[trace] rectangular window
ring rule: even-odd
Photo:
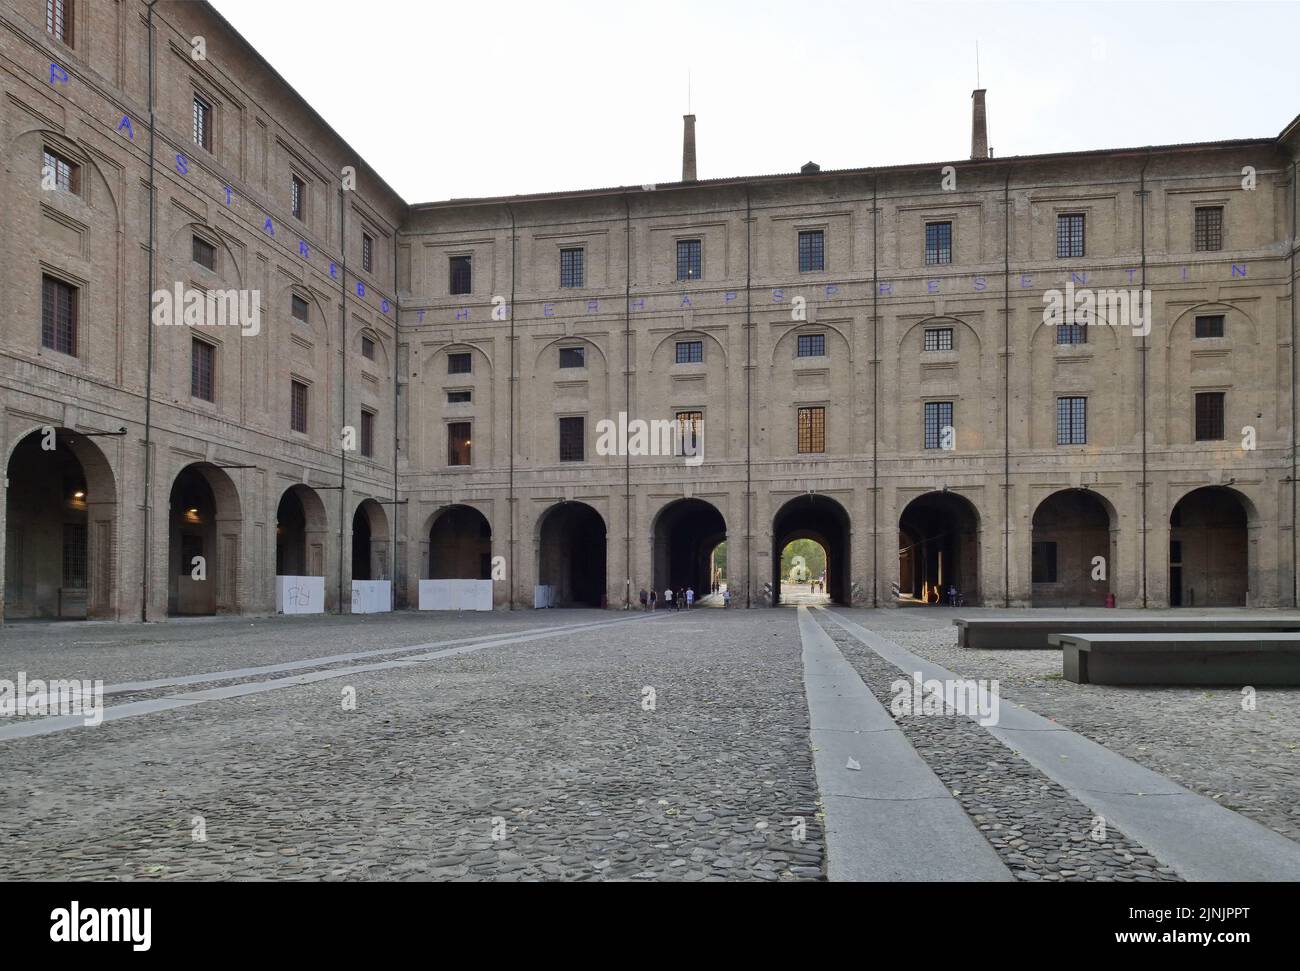
[[[470,403],[472,400],[472,391],[468,390],[460,390],[458,391],[449,391],[447,394],[447,401],[449,404]]]
[[[43,181],[52,174],[56,188],[73,194],[80,194],[80,166],[47,147],[43,151],[43,168],[42,175]]]
[[[362,233],[362,267],[365,272],[373,272],[373,256],[374,240],[369,234]]]
[[[195,234],[192,238],[192,255],[193,261],[210,270],[215,270],[216,254],[216,249],[214,245]]]
[[[703,355],[703,341],[680,341],[675,344],[675,360],[676,364],[695,363],[701,363]]]
[[[1048,541],[1032,542],[1031,563],[1032,583],[1057,583],[1057,543]]]
[[[211,151],[211,135],[212,107],[202,98],[195,94],[193,99],[192,116],[192,137],[195,144],[207,150]]]
[[[820,357],[825,356],[825,334],[809,334],[807,335],[799,335],[797,341],[797,357]]]
[[[1074,445],[1087,443],[1086,424],[1086,397],[1057,397],[1058,411],[1057,445]]]
[[[374,448],[375,413],[367,410],[362,410],[360,424],[360,452],[363,457],[373,457],[375,453]]]
[[[581,417],[564,417],[559,419],[560,445],[559,456],[560,462],[580,462],[585,460],[584,438],[585,430],[585,419]]]
[[[585,367],[585,348],[581,347],[563,347],[559,349],[559,365],[561,369],[574,368],[581,368]]]
[[[1059,324],[1056,328],[1056,344],[1061,345],[1078,345],[1087,343],[1087,324],[1075,323],[1073,324]]]
[[[702,411],[680,411],[675,414],[676,422],[676,440],[674,444],[674,454],[678,456],[700,456],[703,416]]]
[[[797,439],[798,453],[825,453],[825,407],[813,407],[799,408],[797,418]]]
[[[47,31],[57,39],[70,46],[73,44],[73,0],[46,0]]]
[[[693,280],[702,278],[702,241],[698,239],[677,241],[677,280]]]
[[[87,538],[87,526],[83,523],[63,523],[62,584],[64,588],[81,590],[87,588],[87,565],[88,561]]]
[[[448,466],[469,466],[471,462],[471,436],[472,422],[454,422],[447,425],[448,445]]]
[[[471,256],[456,256],[449,259],[450,274],[449,287],[450,294],[455,295],[470,294],[472,282],[471,261]]]
[[[926,265],[950,264],[952,260],[952,222],[947,222],[926,223],[926,246],[925,259]]]
[[[291,381],[291,430],[305,434],[308,430],[308,386],[304,383],[295,380]]]
[[[471,354],[467,352],[460,352],[448,354],[448,374],[465,374],[472,373],[472,363]]]
[[[581,248],[570,248],[560,250],[560,287],[565,288],[582,288],[584,284],[584,267],[585,251]]]
[[[215,402],[215,395],[214,379],[215,375],[215,346],[198,338],[192,338],[192,347],[191,396],[205,401]]]
[[[78,339],[79,293],[77,288],[53,277],[42,275],[42,346],[73,356],[77,355]]]
[[[1221,392],[1204,392],[1195,394],[1195,441],[1215,441],[1224,439],[1225,409],[1225,394]]]
[[[372,338],[363,335],[361,339],[361,352],[363,357],[371,361],[375,361],[375,342]]]
[[[1223,247],[1223,206],[1197,207],[1195,211],[1194,245],[1195,251],[1220,251]]]
[[[291,297],[291,313],[293,317],[306,323],[309,319],[309,305],[306,299],[294,293]]]
[[[953,328],[934,328],[925,330],[924,339],[924,351],[951,351],[954,347],[953,341],[954,335]]]
[[[798,255],[800,272],[819,272],[825,270],[824,255],[824,231],[800,231],[798,235]]]
[[[1195,317],[1195,338],[1224,338],[1224,315],[1207,315]]]
[[[304,219],[306,183],[294,174],[291,178],[291,203],[292,215],[300,221]]]
[[[1083,257],[1085,253],[1085,214],[1058,214],[1057,233],[1057,258],[1068,258]]]
[[[947,401],[926,402],[924,410],[924,448],[929,449],[942,448],[945,441],[944,429],[954,429],[953,420],[954,409],[953,402]]]

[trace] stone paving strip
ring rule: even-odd
[[[886,881],[1010,881],[1009,872],[944,785],[916,751],[806,607],[798,607],[798,616],[811,735],[818,785],[824,806],[829,880]]]
[[[1300,881],[1300,845],[1060,725],[1021,707],[1004,703],[998,723],[983,729],[1141,846],[1185,879],[1201,881]],[[835,611],[825,611],[826,615],[861,643],[910,678],[917,671],[926,680],[958,680],[958,675],[864,628]]]

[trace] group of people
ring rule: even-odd
[[[639,600],[643,610],[655,610],[661,603],[667,609],[676,610],[693,608],[696,597],[693,587],[688,587],[684,590],[674,592],[671,588],[665,589],[661,601],[656,591],[652,590],[648,592],[643,587],[639,593]],[[723,590],[723,597],[724,607],[729,607],[731,603],[731,595],[730,590]]]

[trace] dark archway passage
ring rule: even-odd
[[[1208,607],[1213,606],[1246,606],[1248,601],[1249,567],[1248,506],[1240,495],[1227,487],[1201,487],[1182,497],[1172,510],[1170,518],[1169,581],[1170,606]]]
[[[538,525],[538,583],[554,588],[557,606],[605,606],[606,590],[606,525],[596,509],[582,502],[567,501],[556,504],[546,511]]]
[[[653,534],[653,586],[661,597],[667,588],[677,591],[692,587],[698,600],[711,590],[713,552],[726,538],[726,522],[720,511],[713,505],[701,499],[689,498],[676,500],[663,507],[655,518]]]
[[[324,505],[318,494],[306,485],[299,484],[290,487],[282,494],[277,510],[276,551],[276,576],[324,576],[326,517]]]
[[[364,581],[388,579],[389,566],[387,555],[389,535],[386,513],[382,506],[373,499],[365,499],[358,505],[353,516],[351,546],[352,579]]]
[[[773,521],[772,536],[772,580],[771,604],[781,603],[781,553],[792,540],[810,538],[821,546],[826,556],[826,592],[834,603],[850,606],[852,599],[850,560],[851,527],[848,513],[839,502],[825,495],[809,494],[788,500],[778,511]]]
[[[436,514],[429,531],[429,550],[426,568],[426,579],[468,579],[491,580],[492,530],[487,518],[477,509],[463,505],[451,505]]]
[[[1057,492],[1043,500],[1034,512],[1032,523],[1031,570],[1031,602],[1033,606],[1104,606],[1116,568],[1115,555],[1117,548],[1114,517],[1107,501],[1095,492],[1083,489],[1070,489]]]
[[[963,497],[951,492],[931,492],[915,498],[906,507],[899,519],[899,597],[905,602],[946,603],[948,586],[955,586],[967,605],[979,604],[979,516],[973,505]]]
[[[186,466],[175,478],[170,494],[169,519],[168,613],[172,615],[206,615],[235,610],[237,602],[234,578],[237,574],[240,510],[234,483],[224,471],[207,462]]]

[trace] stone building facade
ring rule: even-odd
[[[804,536],[826,547],[828,592],[840,603],[932,602],[950,587],[979,604],[1294,605],[1296,578],[1296,183],[1300,122],[1275,136],[1229,142],[1026,157],[988,157],[983,92],[975,92],[971,158],[950,163],[698,181],[693,117],[687,118],[682,182],[408,206],[206,3],[56,2],[67,22],[50,23],[51,0],[2,0],[4,203],[0,305],[5,615],[164,619],[175,614],[273,611],[276,575],[322,576],[327,609],[349,609],[352,579],[393,579],[396,606],[414,606],[420,579],[491,579],[496,606],[531,606],[541,584],[561,603],[620,606],[644,587],[708,586],[710,552],[726,539],[729,584],[738,604],[760,606],[778,599],[780,548]],[[156,292],[257,293],[258,327],[158,321]],[[1054,298],[1100,302],[1094,316],[1048,317]],[[657,432],[700,427],[702,450]]]

